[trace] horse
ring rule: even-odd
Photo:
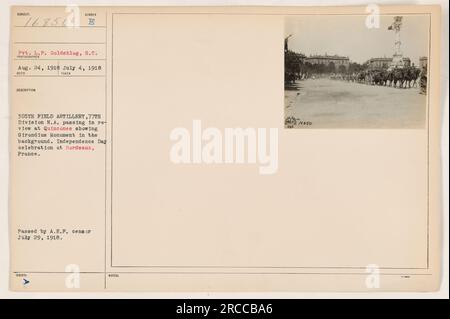
[[[405,76],[407,84],[409,88],[413,87],[417,87],[417,80],[419,79],[420,75],[420,71],[418,68],[414,67],[410,67],[406,69]]]

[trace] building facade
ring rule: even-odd
[[[328,67],[333,64],[337,72],[341,67],[341,66],[345,67],[346,70],[348,70],[350,62],[349,57],[347,57],[336,55],[330,55],[324,54],[326,55],[310,55],[309,57],[305,58],[305,62],[312,64],[320,64],[324,65]]]
[[[422,69],[426,69],[427,67],[428,62],[428,58],[424,56],[422,57],[420,57],[419,60],[419,68]]]
[[[390,68],[393,62],[393,58],[391,57],[380,57],[376,58],[372,58],[365,63],[367,64],[369,69],[385,69]],[[403,57],[403,63],[402,61],[403,66],[408,67],[412,64],[409,58],[405,57]]]
[[[369,60],[367,62],[369,69],[386,69],[390,66],[392,62],[392,58],[382,57],[380,58],[372,58]]]

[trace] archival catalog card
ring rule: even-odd
[[[10,55],[10,242],[11,248],[10,287],[16,291],[249,291],[432,291],[440,288],[441,228],[439,60],[440,6],[368,6],[354,7],[12,7]]]

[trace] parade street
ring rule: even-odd
[[[397,88],[360,83],[328,78],[311,78],[304,80],[298,80],[285,90],[285,118],[290,125],[295,128],[421,128],[425,127],[426,111],[426,95],[419,94],[420,90],[416,87],[410,88]]]

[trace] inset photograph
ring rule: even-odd
[[[387,15],[369,18],[362,15],[305,15],[288,17],[285,21],[284,68],[285,108],[284,112],[285,128],[426,128],[426,123],[430,17],[427,15],[405,15],[401,16]]]

